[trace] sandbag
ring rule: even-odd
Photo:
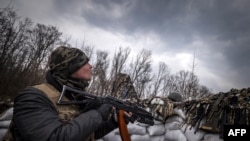
[[[204,141],[223,141],[223,139],[220,139],[219,134],[206,134],[204,137]]]
[[[127,126],[129,134],[144,135],[146,134],[146,128],[138,125],[136,124],[129,123]],[[119,134],[119,129],[118,128],[114,130],[115,134]]]
[[[161,125],[156,125],[148,127],[147,131],[148,129],[148,134],[151,136],[155,136],[164,135],[165,131],[165,128],[163,124],[159,124]]]
[[[169,130],[167,131],[166,131],[165,135],[165,139],[171,141],[187,141],[187,138],[186,137],[181,130]],[[191,140],[189,141],[193,141],[195,140]]]
[[[152,141],[149,135],[147,134],[143,135],[131,135],[131,140],[134,141]]]
[[[0,121],[0,129],[4,128],[7,129],[9,127],[11,120],[7,120],[5,121]]]
[[[181,123],[180,123],[176,121],[172,122],[170,122],[165,124],[165,129],[168,130],[177,130],[181,128]]]
[[[9,120],[11,120],[13,115],[13,107],[10,108],[5,111],[6,112],[1,113],[0,117],[0,121]]]

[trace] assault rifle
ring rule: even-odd
[[[151,113],[150,113],[138,105],[127,101],[123,101],[112,96],[100,97],[84,92],[80,90],[69,87],[70,86],[63,85],[63,89],[57,103],[60,104],[76,104],[91,105],[89,106],[84,106],[90,108],[88,109],[94,108],[101,105],[102,104],[110,104],[118,110],[118,122],[120,133],[123,141],[124,140],[129,141],[130,139],[124,117],[124,111],[132,113],[132,117],[130,119],[131,121],[135,121],[151,125],[154,125],[154,118]],[[69,91],[73,93],[80,94],[83,98],[85,100],[79,101],[74,100],[72,101],[63,101],[62,99],[66,92],[67,91]]]

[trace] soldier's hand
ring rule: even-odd
[[[102,116],[103,120],[104,121],[108,120],[110,117],[111,112],[112,108],[112,105],[108,104],[102,104],[97,110],[100,114]]]
[[[131,121],[133,120],[131,120],[132,116],[132,113],[130,112],[124,111],[124,114],[123,114],[126,124],[127,124]],[[118,122],[118,115],[117,114],[118,112],[114,106],[113,109],[114,110],[112,110],[114,114],[113,115],[115,121]]]
[[[132,121],[132,114],[133,113],[124,111],[124,116],[126,124],[129,124],[127,123],[132,122],[133,123],[135,121]]]

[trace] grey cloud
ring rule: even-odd
[[[119,1],[113,0],[94,0],[92,1],[84,1],[82,4],[81,16],[91,24],[97,27],[105,29],[114,32],[121,32],[130,36],[136,33],[146,34],[150,32],[156,33],[160,37],[163,42],[167,42],[173,52],[174,51],[189,50],[184,46],[193,42],[195,36],[199,36],[207,45],[209,52],[208,56],[203,57],[203,54],[198,54],[197,57],[206,63],[209,68],[214,72],[218,73],[218,69],[222,71],[221,75],[229,78],[232,71],[227,71],[227,70],[228,68],[234,70],[239,74],[243,75],[242,77],[239,75],[239,80],[235,80],[244,83],[250,83],[247,73],[249,70],[248,64],[250,48],[249,46],[250,38],[250,16],[249,1],[241,0],[191,0],[187,1],[179,0],[117,0]],[[217,53],[219,53],[223,55],[224,62],[218,62]],[[117,17],[114,16],[116,11],[115,9],[119,9],[121,15]],[[86,5],[94,7],[93,9],[86,9]],[[66,6],[72,8],[77,5]],[[228,73],[227,75],[224,71]]]
[[[198,59],[205,63],[207,68],[211,71],[221,76],[229,79],[232,73],[237,74],[239,77],[233,80],[238,84],[250,84],[250,75],[247,74],[250,70],[248,62],[250,50],[250,26],[250,1],[246,0],[70,0],[54,0],[53,6],[55,13],[54,15],[62,16],[65,14],[75,16],[79,16],[91,25],[108,31],[114,33],[119,33],[131,36],[141,34],[146,36],[149,33],[153,33],[157,35],[162,42],[166,43],[168,47],[157,49],[158,53],[168,51],[174,52],[187,51],[192,52],[188,46],[198,37],[207,46],[197,47],[198,54],[197,55]],[[26,4],[28,8],[30,4]]]

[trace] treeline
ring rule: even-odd
[[[13,10],[13,8],[8,7],[0,10],[0,101],[9,98],[13,100],[19,90],[29,85],[37,84],[44,81],[44,77],[47,70],[47,59],[51,51],[58,46],[63,45],[71,46],[69,45],[68,40],[62,39],[62,33],[54,26],[39,24],[34,24],[30,19],[26,18],[24,19],[18,16],[17,12]],[[106,95],[110,93],[113,80],[118,73],[125,73],[129,75],[134,85],[138,97],[142,98],[150,96],[165,96],[170,92],[178,92],[182,94],[184,99],[200,97],[210,94],[209,89],[205,86],[199,84],[198,78],[194,73],[193,69],[190,71],[182,70],[174,74],[171,73],[169,68],[165,62],[159,62],[159,67],[156,73],[152,71],[152,64],[151,51],[143,49],[136,56],[132,56],[130,47],[125,48],[121,47],[113,54],[109,54],[107,51],[97,50],[93,47],[83,43],[79,46],[89,57],[93,66],[93,78],[87,91],[97,94],[95,95]]]

